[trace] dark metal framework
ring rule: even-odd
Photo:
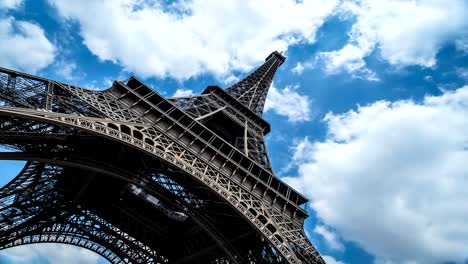
[[[303,227],[307,214],[302,207],[308,200],[273,175],[263,137],[270,131],[270,126],[262,117],[264,103],[275,72],[285,59],[279,52],[273,52],[262,66],[241,81],[225,90],[215,86],[208,87],[201,95],[182,98],[165,98],[133,76],[125,81],[117,81],[106,91],[94,91],[6,69],[0,69],[0,159],[27,161],[24,169],[8,184],[0,190],[0,248],[36,243],[53,242],[72,244],[92,250],[114,263],[325,263],[305,235]]]

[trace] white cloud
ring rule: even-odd
[[[307,69],[311,69],[315,68],[317,62],[316,58],[315,60],[309,60],[302,62],[297,62],[297,63],[294,68],[291,69],[291,71],[295,74],[300,75]]]
[[[55,74],[69,81],[80,79],[84,77],[85,75],[84,73],[79,71],[77,66],[75,62],[69,62],[61,60],[56,63],[55,67]]]
[[[346,263],[339,261],[338,261],[334,258],[333,257],[324,255],[324,256],[321,257],[324,259],[324,260],[326,264],[346,264]]]
[[[458,77],[466,81],[468,81],[468,67],[466,68],[461,67],[457,67],[455,70],[456,73]]]
[[[430,75],[428,75],[424,77],[424,80],[427,82],[434,82],[434,78]]]
[[[368,79],[372,80],[375,74],[367,68],[365,60],[377,47],[383,59],[393,65],[399,66],[418,65],[425,67],[433,67],[436,63],[436,56],[439,50],[444,44],[452,43],[468,30],[468,21],[466,17],[468,10],[468,3],[464,0],[428,0],[412,1],[390,0],[375,1],[369,0],[358,1],[348,0],[341,5],[341,11],[356,16],[356,21],[349,34],[350,40],[342,49],[319,54],[319,58],[323,59],[326,69],[330,73],[335,73],[343,70]]]
[[[295,161],[298,165],[298,177],[286,178],[288,182],[312,198],[311,206],[321,221],[335,230],[343,239],[356,242],[383,263],[442,263],[450,261],[462,262],[468,258],[466,247],[468,243],[468,207],[465,202],[468,198],[468,168],[466,164],[468,157],[468,85],[452,92],[446,92],[441,96],[427,96],[421,104],[409,100],[393,102],[380,101],[343,114],[329,114],[324,118],[328,125],[328,137],[322,142],[311,142],[305,139],[298,151]]]
[[[285,51],[289,45],[302,41],[314,42],[317,29],[334,9],[339,0],[261,0],[244,2],[235,0],[217,1],[179,1],[169,6],[161,6],[163,1],[122,0],[84,1],[49,0],[62,16],[78,22],[85,45],[102,60],[106,60],[121,64],[125,69],[136,72],[144,77],[153,76],[161,77],[168,76],[184,79],[207,72],[223,77],[233,70],[247,71],[265,59],[269,52],[276,50]]]
[[[325,226],[323,225],[318,225],[314,228],[314,232],[321,235],[325,240],[327,244],[331,249],[340,251],[344,251],[344,246],[338,237],[337,234]]]
[[[35,244],[10,248],[0,251],[0,256],[6,257],[11,263],[22,264],[35,263],[40,260],[46,260],[46,263],[53,264],[60,264],[64,263],[73,264],[83,264],[98,263],[99,256],[93,252],[86,249],[71,245],[46,243],[47,244]]]
[[[186,97],[194,95],[194,94],[193,90],[180,88],[178,89],[177,89],[175,93],[174,93],[172,97]]]
[[[303,73],[304,69],[305,68],[301,62],[298,62],[294,68],[293,67],[292,72],[299,75]]]
[[[361,78],[366,79],[370,81],[378,81],[379,79],[375,73],[366,67],[366,64],[363,58],[368,55],[373,50],[374,46],[372,43],[360,44],[362,46],[358,46],[347,43],[342,49],[334,51],[327,52],[323,52],[319,54],[319,59],[324,60],[325,64],[325,71],[330,74],[335,74],[340,72],[344,70],[351,74],[355,78]]]
[[[231,85],[239,81],[240,79],[240,78],[234,75],[230,75],[226,77],[223,81],[226,85]]]
[[[27,71],[33,73],[49,65],[53,61],[55,54],[55,48],[51,42],[46,37],[42,28],[35,24],[24,21],[17,21],[12,17],[7,17],[5,18],[0,18],[0,56],[1,60],[0,65],[4,67]]]
[[[11,9],[15,9],[19,7],[23,2],[23,0],[0,0],[0,8]]]
[[[282,175],[288,175],[288,173],[292,169],[297,167],[305,161],[310,155],[310,153],[314,151],[314,146],[309,140],[306,136],[303,140],[293,139],[293,146],[288,150],[293,152],[293,155],[290,162],[284,167],[280,170],[279,174]],[[294,180],[294,178],[290,179],[288,180]]]
[[[310,120],[311,116],[310,101],[307,95],[301,95],[296,92],[297,87],[288,86],[281,90],[272,85],[267,96],[264,109],[266,111],[264,112],[271,111],[283,116],[287,116],[289,121],[295,122],[302,121],[306,121]]]
[[[461,51],[466,54],[467,52],[468,54],[468,34],[466,35],[461,37],[455,41],[456,46],[457,50]]]

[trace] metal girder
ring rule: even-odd
[[[188,173],[207,185],[230,204],[265,236],[289,263],[301,263],[308,260],[300,260],[295,251],[300,250],[301,254],[311,258],[309,263],[320,263],[320,257],[306,237],[301,227],[283,215],[280,210],[270,207],[236,182],[230,177],[210,163],[191,153],[178,143],[163,134],[158,135],[159,137],[152,137],[152,145],[133,136],[133,131],[124,132],[110,127],[105,123],[99,123],[94,120],[89,120],[85,117],[41,111],[8,107],[0,107],[0,115],[4,115],[57,124],[79,129],[87,132],[101,135],[110,139],[119,141],[132,147],[137,148],[148,154],[158,157]]]
[[[227,92],[258,115],[262,117],[264,105],[268,91],[276,71],[281,64],[285,61],[285,57],[278,52],[274,52],[269,56],[268,56],[265,63],[255,71],[241,81],[226,89]]]
[[[210,87],[200,96],[167,100],[134,77],[125,82],[115,82],[110,89],[103,91],[94,91],[0,68],[0,114],[6,121],[0,124],[0,143],[18,150],[35,150],[43,154],[30,159],[41,164],[56,164],[66,166],[81,166],[78,159],[69,164],[55,157],[55,161],[48,160],[43,151],[51,146],[57,146],[54,151],[72,151],[68,135],[77,136],[79,140],[99,138],[111,141],[169,165],[171,169],[140,172],[147,176],[142,179],[111,168],[95,164],[82,169],[98,171],[93,167],[100,167],[103,174],[114,173],[122,179],[145,186],[150,183],[163,188],[166,195],[177,197],[177,202],[191,209],[191,219],[202,219],[199,224],[218,244],[227,243],[216,233],[217,226],[204,219],[206,205],[221,202],[227,205],[271,245],[272,250],[262,249],[273,256],[279,254],[285,263],[325,263],[305,235],[303,225],[306,213],[300,206],[306,199],[276,178],[273,174],[263,137],[269,130],[269,125],[261,117],[266,96],[275,72],[285,59],[282,55],[276,52],[271,54],[262,66],[243,80],[224,91],[219,88]],[[132,253],[120,248],[112,250],[116,255],[123,256],[116,262],[148,262],[148,248],[127,234],[125,243],[137,243],[145,250]],[[173,180],[178,178],[178,171],[187,178],[187,184],[194,184],[201,187],[208,196],[201,200],[183,185]],[[11,193],[35,178],[22,176],[9,185]],[[67,205],[68,211],[95,221],[100,221],[90,216],[93,212]],[[111,235],[120,234],[117,229],[87,230],[84,225],[84,230],[91,234]],[[87,238],[88,247],[103,248],[99,235]],[[69,221],[55,226],[48,224],[47,228],[58,234],[68,234],[64,228]],[[238,259],[235,254],[227,258],[219,259],[217,263],[235,263]],[[47,242],[28,238],[17,243]],[[82,234],[74,233],[69,235],[68,241],[75,239]],[[36,212],[40,206],[36,205],[24,212]],[[0,204],[0,208],[10,208],[9,201]],[[240,132],[230,131],[230,124],[234,124]],[[25,232],[32,227],[24,224]],[[223,122],[225,127],[219,127],[218,121]],[[113,225],[102,219],[102,224]],[[275,256],[269,260],[276,264]],[[50,195],[56,193],[52,187]],[[85,222],[81,222],[75,225],[82,226]],[[40,144],[40,138],[47,140]],[[154,250],[152,257],[158,256]],[[233,134],[226,137],[225,132]],[[55,212],[61,211],[54,207]]]
[[[91,212],[76,205],[71,201],[66,200],[55,190],[55,184],[62,168],[38,162],[28,162],[25,167],[14,180],[0,190],[0,248],[7,248],[24,244],[53,242],[77,245],[93,251],[101,255],[112,263],[161,263],[161,260],[153,249],[147,247],[133,238]]]
[[[215,114],[221,111],[231,119],[231,120],[244,129],[244,133],[233,142],[235,147],[243,151],[245,155],[255,160],[265,168],[271,171],[271,165],[266,148],[263,136],[264,136],[264,128],[258,125],[255,121],[248,118],[238,109],[226,106],[226,104],[223,99],[215,94],[204,94],[204,95],[185,98],[179,98],[171,99],[177,106],[184,110],[197,120],[203,122],[211,117]]]
[[[37,177],[35,168],[36,164],[45,164],[64,167],[74,167],[120,179],[144,189],[148,192],[154,194],[163,199],[168,203],[174,204],[178,204],[179,209],[193,218],[199,225],[203,229],[217,242],[217,246],[222,248],[231,261],[230,263],[240,263],[242,256],[238,253],[236,249],[231,247],[227,240],[220,234],[216,232],[216,228],[201,214],[197,212],[206,202],[197,197],[193,194],[167,176],[170,173],[178,173],[175,171],[170,171],[162,169],[154,170],[144,173],[136,174],[96,160],[89,160],[85,157],[74,157],[65,152],[61,153],[35,153],[13,152],[0,152],[0,160],[25,160],[30,162],[25,167],[21,173],[9,184],[4,189],[0,189],[0,193],[8,193],[19,189],[18,186],[21,185],[23,189],[27,189],[33,178]]]

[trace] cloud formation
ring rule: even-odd
[[[98,263],[99,257],[97,254],[86,249],[71,245],[47,243],[45,244],[35,244],[24,246],[20,246],[7,249],[0,251],[0,257],[1,257],[9,261],[8,263],[23,264],[36,263],[41,260],[51,264],[61,264],[65,263],[70,264],[87,264]]]
[[[378,48],[381,58],[392,65],[400,67],[411,65],[419,65],[423,67],[433,67],[436,63],[436,55],[441,48],[448,43],[457,42],[461,50],[464,45],[463,36],[468,35],[468,21],[466,17],[468,10],[468,3],[464,0],[430,0],[412,1],[390,0],[375,1],[369,0],[358,1],[346,0],[340,7],[343,16],[354,16],[356,20],[349,34],[349,41],[341,49],[320,53],[319,58],[323,60],[326,72],[333,73],[344,71],[349,72],[355,76],[375,80],[377,75],[366,67],[366,59]]]
[[[178,88],[172,96],[173,97],[186,97],[194,95],[194,94],[193,90],[189,89]]]
[[[19,7],[23,2],[23,0],[0,0],[0,8],[9,9],[15,9]]]
[[[169,76],[179,79],[186,79],[204,73],[211,73],[219,77],[224,77],[234,70],[247,71],[260,62],[273,50],[285,51],[290,45],[300,42],[314,42],[317,29],[321,26],[324,20],[336,7],[338,0],[306,0],[302,1],[286,0],[262,0],[245,2],[232,0],[222,1],[177,1],[171,4],[163,4],[159,1],[122,0],[86,1],[49,0],[56,8],[61,16],[78,23],[85,44],[91,52],[103,60],[121,64],[126,70],[135,72],[144,77],[156,76],[161,77]]]
[[[300,62],[298,62],[294,68],[293,67],[291,71],[296,74],[301,75],[303,72],[305,68],[303,64]]]
[[[327,255],[321,257],[324,259],[324,260],[326,264],[347,264],[343,262],[337,260],[331,256],[325,256]]]
[[[327,244],[331,249],[340,251],[344,251],[344,246],[338,237],[336,233],[335,233],[324,225],[318,225],[314,228],[314,232],[321,235],[325,240]]]
[[[298,87],[287,86],[283,89],[279,89],[272,85],[267,96],[264,109],[265,112],[271,111],[279,115],[285,116],[289,119],[287,120],[292,122],[307,121],[311,119],[311,113],[310,100],[308,96],[300,94],[296,91]]]
[[[452,261],[463,262],[468,258],[466,247],[468,243],[468,207],[465,202],[468,198],[468,169],[466,164],[468,154],[468,85],[440,96],[427,96],[419,103],[410,100],[393,102],[381,101],[341,114],[329,114],[324,118],[328,125],[328,135],[325,141],[312,142],[306,138],[298,146],[294,162],[298,169],[298,176],[285,179],[312,199],[311,206],[317,213],[318,218],[336,231],[343,239],[356,242],[371,254],[375,255],[379,263],[415,263],[434,264]]]
[[[56,50],[54,46],[46,37],[43,29],[38,25],[25,21],[19,21],[12,17],[4,17],[0,19],[0,57],[1,58],[0,66],[25,71],[32,73],[44,68],[53,62]]]

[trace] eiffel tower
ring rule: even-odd
[[[91,250],[113,263],[302,263],[312,264],[325,262],[305,235],[304,222],[308,216],[304,208],[308,199],[274,176],[263,137],[270,131],[270,125],[262,117],[265,100],[275,72],[286,59],[282,54],[273,51],[263,64],[244,79],[226,89],[209,85],[200,95],[176,98],[166,98],[134,76],[124,81],[115,81],[111,87],[102,91],[95,91],[7,69],[0,67],[0,160],[25,160],[25,166],[19,174],[0,190],[0,249],[35,243],[66,243]]]

